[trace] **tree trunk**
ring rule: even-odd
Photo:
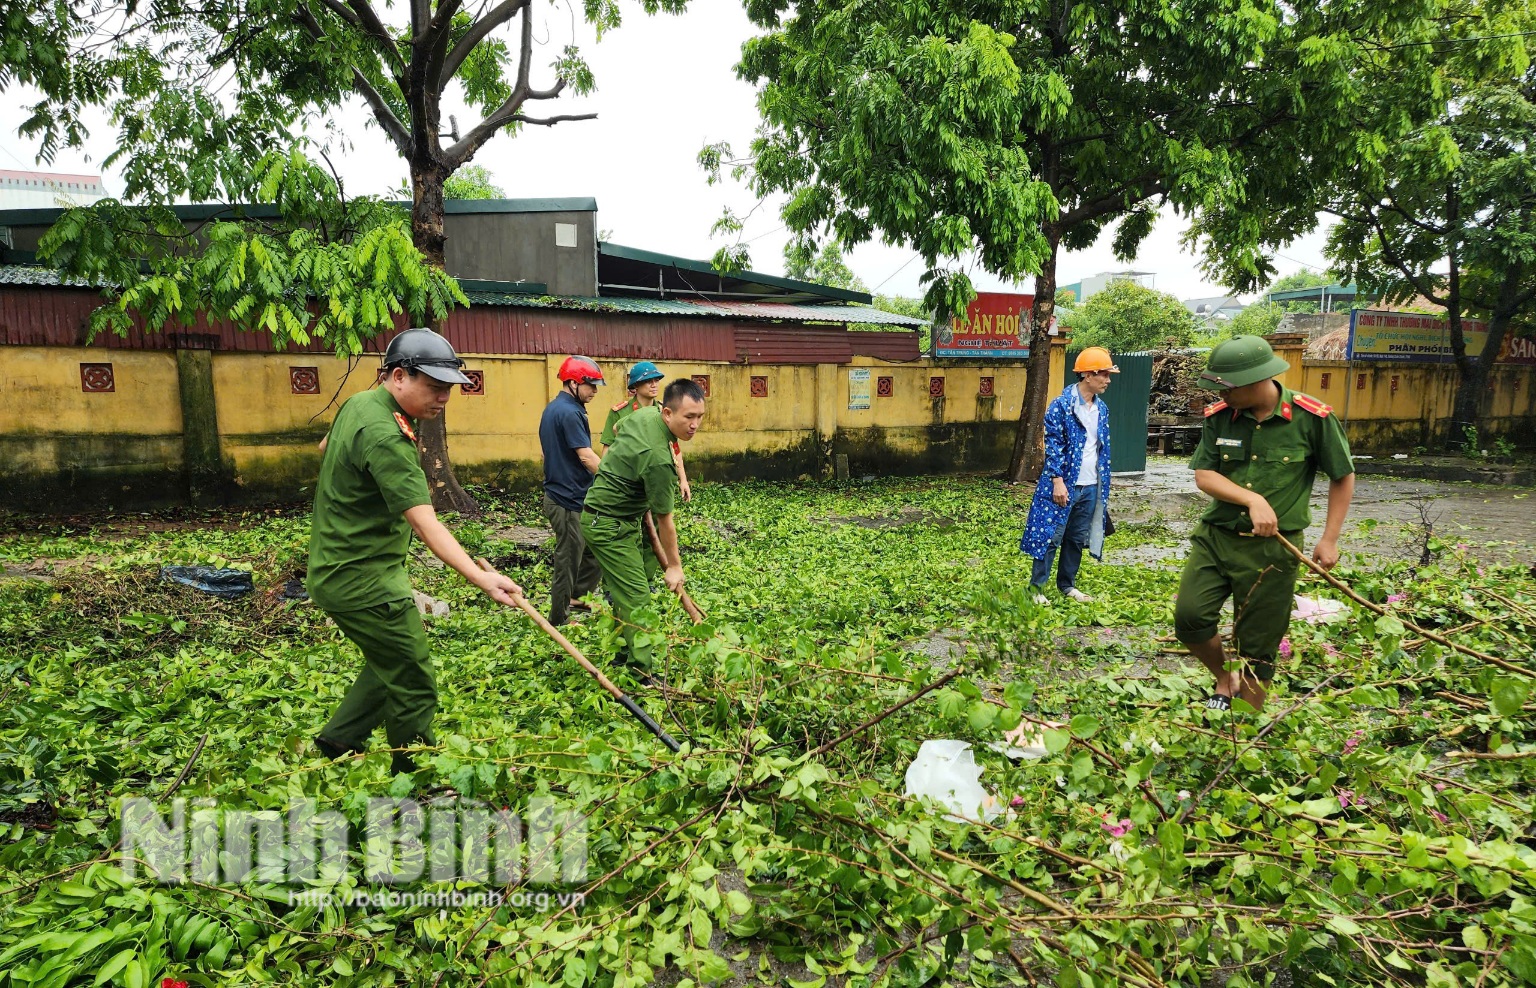
[[[426,475],[434,509],[439,512],[456,512],[473,518],[482,515],[481,507],[462,487],[455,477],[449,453],[445,412],[436,418],[420,422],[418,445],[422,467]],[[429,161],[422,163],[413,163],[411,168],[413,188],[412,229],[413,242],[427,262],[440,268],[445,268],[444,195],[445,172],[437,162]],[[442,333],[444,322],[437,322],[429,328]]]
[[[1051,338],[1048,331],[1054,315],[1057,277],[1056,270],[1061,233],[1052,226],[1045,229],[1050,250],[1035,280],[1035,296],[1031,313],[1030,355],[1028,359],[1026,389],[1008,475],[1011,483],[1034,483],[1038,478],[1044,461],[1043,419],[1050,397],[1049,373]]]
[[[1518,294],[1520,266],[1512,265],[1507,271],[1494,305],[1489,314],[1486,342],[1481,354],[1470,358],[1465,353],[1459,314],[1454,309],[1450,313],[1453,329],[1453,344],[1460,372],[1453,408],[1450,441],[1453,445],[1464,440],[1466,426],[1477,428],[1481,420],[1488,393],[1488,381],[1493,365],[1497,361],[1508,328],[1519,307]]]

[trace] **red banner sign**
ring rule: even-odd
[[[959,357],[1026,358],[1029,354],[1029,320],[1034,296],[1029,294],[984,293],[977,295],[968,308],[964,318],[956,317],[949,326],[939,329],[934,346],[934,355],[938,357]]]

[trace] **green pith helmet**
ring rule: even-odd
[[[1253,384],[1278,376],[1290,369],[1290,363],[1275,355],[1269,343],[1259,336],[1244,335],[1235,337],[1216,346],[1210,354],[1205,371],[1199,376],[1198,387],[1211,391],[1221,391]]]

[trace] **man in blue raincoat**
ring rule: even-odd
[[[1037,604],[1048,602],[1044,592],[1059,547],[1061,553],[1056,586],[1066,597],[1082,603],[1093,599],[1075,586],[1084,548],[1101,560],[1110,483],[1110,434],[1107,408],[1099,396],[1107,390],[1112,374],[1120,373],[1106,349],[1089,346],[1078,355],[1072,369],[1080,378],[1051,403],[1045,415],[1045,459],[1019,549],[1035,559],[1031,576]]]

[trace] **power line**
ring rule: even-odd
[[[893,278],[920,256],[921,252],[915,253],[894,272],[875,286],[871,291],[872,294]]]

